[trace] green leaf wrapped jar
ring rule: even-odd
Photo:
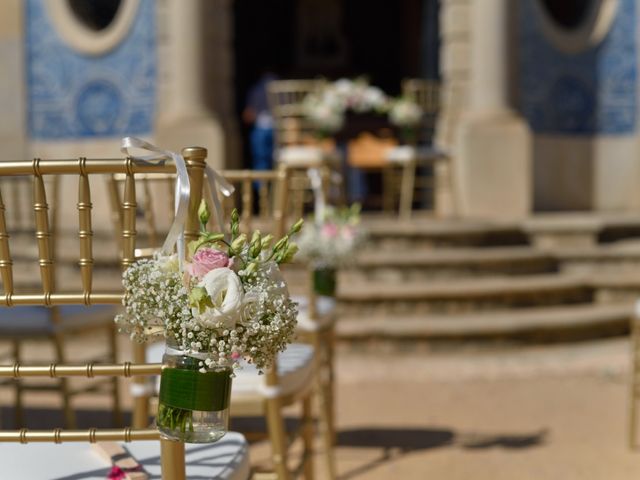
[[[158,411],[156,422],[158,429],[164,437],[189,443],[213,443],[223,437],[228,430],[230,397],[232,381],[232,368],[216,366],[207,367],[201,359],[187,355],[175,345],[168,343],[163,358],[163,367],[161,377]]]

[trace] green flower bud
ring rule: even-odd
[[[236,252],[241,252],[242,248],[246,242],[247,239],[246,234],[242,233],[244,234],[239,235],[232,243],[231,245],[231,249]]]
[[[298,246],[294,243],[288,245],[282,258],[280,263],[287,263],[292,261],[295,255],[298,251],[299,250]]]
[[[264,237],[262,237],[261,242],[261,249],[265,249],[269,247],[269,246],[273,240],[273,235],[269,234]]]
[[[285,247],[289,240],[289,236],[285,236],[278,241],[273,248],[274,251],[276,251],[280,250]]]
[[[247,275],[250,275],[256,271],[257,267],[257,263],[255,262],[250,262],[244,270]]]
[[[304,220],[301,218],[291,227],[290,232],[291,234],[298,233],[301,229],[304,223]]]
[[[210,217],[210,212],[208,208],[208,206],[205,200],[203,200],[205,199],[201,200],[200,205],[198,209],[198,214],[200,222],[203,227],[207,224]]]

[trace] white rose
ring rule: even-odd
[[[240,319],[244,295],[242,283],[238,275],[232,270],[225,267],[210,270],[203,278],[197,286],[204,287],[213,302],[213,308],[208,308],[202,313],[193,312],[195,317],[203,326],[211,327],[215,326],[218,322],[222,322],[225,328],[234,328]]]

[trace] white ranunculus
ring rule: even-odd
[[[208,308],[202,313],[194,312],[194,316],[198,322],[207,327],[212,327],[221,321],[225,328],[234,328],[241,317],[244,294],[242,283],[238,275],[232,270],[225,267],[210,270],[203,278],[197,286],[204,287],[213,302],[213,308]]]

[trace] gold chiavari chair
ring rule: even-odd
[[[399,210],[401,217],[408,219],[411,215],[416,187],[423,191],[429,190],[433,192],[434,209],[437,216],[441,216],[452,213],[455,209],[453,202],[453,179],[451,171],[451,164],[452,160],[448,153],[432,146],[435,123],[440,106],[439,95],[439,83],[432,80],[422,79],[404,79],[402,83],[402,95],[413,99],[421,108],[423,112],[423,119],[417,129],[414,144],[400,146],[390,150],[387,155],[389,162],[401,167],[402,174],[399,182],[395,182],[400,188]],[[416,172],[428,165],[433,166],[433,178],[421,176],[417,178]]]
[[[41,290],[21,291],[14,286],[13,244],[7,230],[5,214],[13,205],[5,205],[0,194],[0,273],[3,283],[3,293],[0,304],[5,307],[36,306],[51,307],[68,305],[86,308],[96,305],[119,305],[123,300],[122,286],[100,287],[93,268],[93,251],[91,178],[104,174],[125,174],[123,201],[121,205],[123,227],[120,231],[121,265],[125,269],[135,260],[136,234],[136,175],[154,173],[168,174],[176,168],[170,163],[162,165],[141,164],[132,159],[92,159],[80,158],[76,160],[44,160],[0,162],[0,178],[26,174],[32,177],[34,188],[33,208],[36,218],[35,240],[39,255]],[[161,474],[164,480],[185,480],[185,447],[183,443],[162,440],[156,428],[127,428],[122,429],[52,430],[30,430],[0,431],[0,442],[10,442],[0,449],[4,477],[33,479],[106,477],[112,462],[102,460],[91,451],[89,444],[101,442],[134,442],[126,445],[127,452],[154,478]],[[74,176],[78,179],[77,205],[79,249],[77,274],[81,285],[75,289],[58,289],[53,280],[57,266],[52,250],[52,239],[45,177]],[[246,479],[249,473],[247,444],[241,434],[230,433],[217,443],[209,445],[191,445],[186,448],[188,478],[205,478]],[[148,375],[158,375],[163,367],[159,364],[148,364],[134,359],[134,363],[110,364],[68,364],[24,365],[16,362],[0,366],[0,377],[18,379],[42,376],[51,378],[76,377],[96,378],[117,376],[138,379]],[[194,147],[183,150],[192,186],[185,237],[191,240],[198,235],[197,208],[199,204],[206,150]],[[105,451],[114,451],[110,446]]]
[[[20,363],[28,346],[34,343],[50,347],[48,357],[58,363],[64,363],[70,357],[73,343],[94,334],[105,334],[104,352],[82,360],[115,362],[117,357],[116,330],[112,319],[116,311],[114,306],[96,305],[87,308],[76,305],[54,305],[49,307],[34,305],[0,310],[0,339],[12,346],[4,357]],[[31,215],[33,194],[40,194],[34,187],[32,178],[27,176],[3,179],[2,187],[12,208],[5,217],[6,232],[14,239],[14,249],[12,258],[14,275],[11,280],[16,287],[26,291],[37,288],[38,266],[43,264],[38,257],[38,250],[33,239],[38,227],[36,223],[43,216],[35,209],[35,218]],[[25,427],[24,400],[27,391],[50,392],[54,390],[59,393],[66,426],[73,429],[76,425],[76,417],[71,400],[78,395],[106,393],[111,396],[114,424],[122,424],[120,407],[118,382],[116,378],[98,379],[86,385],[73,385],[65,378],[26,383],[4,379],[3,384],[12,386],[14,393],[15,427]],[[64,241],[59,226],[59,182],[57,176],[47,180],[52,205],[48,212],[50,251],[51,258],[56,261],[63,271],[46,278],[50,289],[56,288],[56,277],[65,277],[69,270],[75,268],[56,250],[56,245]]]
[[[322,430],[324,468],[328,479],[335,478],[335,465],[333,453],[332,389],[327,388],[326,366],[328,350],[323,342],[327,339],[328,323],[320,324],[315,310],[311,313],[302,304],[298,317],[298,337],[306,343],[294,343],[278,356],[276,366],[263,380],[249,364],[237,373],[231,399],[231,410],[234,416],[245,415],[265,415],[272,449],[272,459],[279,479],[291,478],[301,468],[306,479],[313,476],[311,461],[313,426],[311,395],[315,388],[318,403],[319,423]],[[276,171],[269,172],[253,171],[225,171],[221,174],[231,183],[237,186],[238,195],[227,200],[228,207],[239,209],[244,227],[248,230],[258,228],[279,238],[285,233],[287,220],[293,223],[297,218],[287,215],[290,170],[282,166]],[[285,433],[283,409],[295,403],[301,403],[302,409],[300,424],[305,450],[298,469],[288,470],[287,445],[291,443]],[[255,215],[253,206],[256,183],[258,188],[260,203]]]
[[[302,79],[298,80],[280,80],[270,82],[267,89],[268,102],[274,119],[275,159],[277,164],[286,166],[291,172],[291,208],[295,208],[294,213],[298,217],[302,216],[304,205],[312,200],[307,172],[311,167],[320,170],[326,195],[330,192],[333,179],[341,178],[341,159],[333,139],[317,140],[313,126],[306,117],[303,105],[306,95],[320,92],[326,81],[321,79]],[[339,185],[339,196],[343,199],[342,184],[340,180]]]
[[[302,473],[306,479],[312,478],[313,422],[312,393],[317,386],[320,420],[323,430],[325,470],[330,479],[335,477],[332,443],[331,403],[326,388],[319,388],[320,369],[323,364],[319,363],[317,334],[325,331],[312,327],[306,336],[307,344],[293,344],[278,356],[272,369],[264,375],[259,375],[253,366],[245,363],[234,377],[231,398],[232,418],[256,416],[265,417],[267,426],[267,434],[271,447],[273,469],[279,479],[287,479],[295,477]],[[226,226],[231,211],[236,208],[240,215],[241,233],[258,229],[264,234],[270,233],[277,239],[286,233],[286,224],[295,221],[295,217],[286,214],[289,195],[289,170],[282,166],[271,171],[231,170],[220,171],[221,175],[236,188],[235,194],[228,198],[220,196],[224,218],[223,222]],[[300,406],[299,429],[288,433],[285,427],[284,409],[296,404]],[[292,469],[290,452],[294,439],[302,439],[304,451],[299,462]],[[145,178],[150,183],[148,192],[152,192],[166,182],[166,175],[150,175]],[[162,343],[149,346],[146,358],[159,359],[164,349]],[[256,432],[246,433],[252,437],[261,438]],[[316,317],[307,316],[307,326]],[[123,189],[116,187],[111,190],[116,193]],[[144,219],[156,218],[145,213]],[[147,403],[153,403],[150,396]],[[122,179],[115,177],[116,182]],[[301,319],[306,317],[302,312]]]

